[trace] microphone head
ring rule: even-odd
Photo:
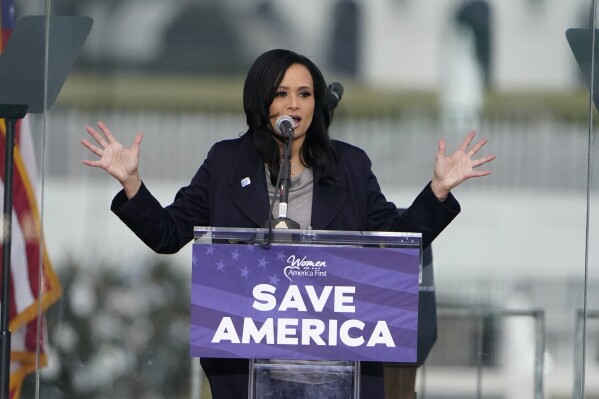
[[[336,108],[342,97],[344,92],[343,86],[340,83],[336,82],[332,82],[328,87],[329,98],[329,102],[331,110],[333,110]]]
[[[343,95],[344,91],[344,89],[342,85],[338,82],[332,82],[328,87],[329,93],[334,96],[337,97],[337,100],[340,101]]]
[[[294,132],[294,120],[290,116],[286,115],[281,115],[277,120],[275,124],[275,128],[276,132],[287,138],[293,138]]]

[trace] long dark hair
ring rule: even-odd
[[[328,129],[331,123],[331,112],[329,103],[326,83],[322,74],[316,65],[306,57],[289,50],[275,49],[264,53],[257,58],[249,70],[244,87],[243,100],[248,126],[247,134],[252,135],[254,144],[264,162],[268,164],[272,183],[275,186],[280,166],[280,152],[269,119],[269,109],[287,69],[294,64],[301,64],[307,68],[313,80],[315,105],[313,118],[300,151],[304,165],[310,167],[318,166],[324,170],[320,181],[330,185],[335,184],[336,153],[328,133]]]

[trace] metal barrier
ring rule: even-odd
[[[490,318],[525,317],[532,317],[535,322],[535,345],[534,368],[534,399],[544,399],[544,364],[545,342],[545,313],[543,309],[513,310],[504,309],[494,310],[463,308],[446,308],[440,307],[437,311],[438,318],[448,317],[477,319],[479,328],[478,353],[482,353],[482,349],[484,332],[484,320]],[[478,355],[477,371],[476,394],[476,398],[482,398],[482,357]],[[424,392],[419,392],[419,398],[426,398]]]
[[[594,319],[599,319],[599,310],[587,310],[586,312],[582,309],[578,309],[576,314],[575,327],[575,337],[574,360],[574,381],[572,398],[577,399],[582,399],[584,395],[584,379],[585,347],[585,336],[586,328],[585,324],[586,320],[596,318]]]

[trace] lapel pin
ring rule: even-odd
[[[241,180],[241,186],[244,187],[252,183],[251,182],[251,181],[249,177],[245,177],[245,178]]]

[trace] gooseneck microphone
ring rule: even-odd
[[[299,223],[287,217],[289,190],[291,182],[291,144],[294,134],[294,122],[292,118],[286,115],[279,117],[275,123],[275,130],[284,137],[284,150],[281,162],[274,195],[272,199],[269,215],[269,219],[266,223],[269,230],[273,228],[278,229],[300,229]],[[278,192],[279,198],[279,213],[277,219],[272,220],[272,214]]]

